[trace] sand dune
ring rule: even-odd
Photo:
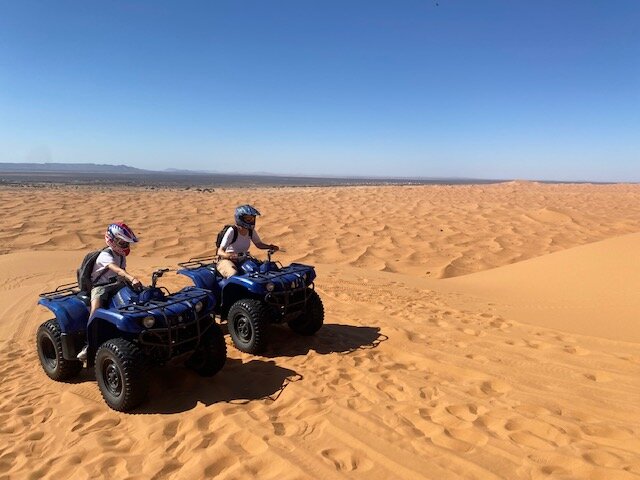
[[[575,333],[640,343],[640,254],[640,234],[631,234],[577,247],[495,269],[447,280],[442,284],[453,290],[481,297],[492,303],[495,310],[516,320]]]
[[[310,478],[413,479],[540,479],[545,478],[632,479],[640,477],[640,312],[638,301],[640,187],[631,185],[543,185],[517,182],[486,186],[371,187],[220,190],[211,193],[171,190],[116,190],[0,188],[0,396],[0,479],[49,478],[291,479]],[[34,347],[34,331],[50,315],[36,304],[38,293],[71,280],[84,251],[101,246],[104,225],[126,211],[125,219],[142,238],[129,259],[129,269],[146,278],[155,267],[173,265],[186,257],[210,253],[218,228],[229,221],[234,204],[252,202],[264,213],[258,222],[262,237],[286,247],[282,262],[303,261],[318,265],[317,286],[326,308],[326,325],[312,338],[300,338],[285,328],[275,328],[271,346],[263,356],[242,355],[228,343],[229,359],[223,371],[206,380],[179,366],[152,372],[151,399],[133,414],[120,414],[106,408],[90,371],[69,384],[50,381],[40,369]],[[172,289],[186,284],[178,275],[166,275],[162,283]]]

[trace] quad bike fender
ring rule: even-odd
[[[141,320],[146,315],[142,314],[135,315],[135,317],[140,317],[139,322],[133,319],[134,315],[129,316],[125,316],[115,311],[102,308],[98,308],[89,320],[87,328],[89,332],[96,332],[98,329],[103,330],[113,330],[119,332],[134,334],[138,334],[143,328],[141,324]],[[106,340],[101,338],[101,341]]]
[[[309,285],[315,280],[316,276],[315,268],[304,264],[292,263],[286,270],[300,274],[306,274],[306,283]]]
[[[229,305],[240,298],[249,297],[262,298],[267,292],[265,288],[265,282],[257,282],[253,279],[242,276],[231,276],[223,282],[221,290],[221,303]]]
[[[211,268],[205,267],[202,267],[194,269],[182,269],[177,271],[177,273],[186,276],[191,279],[196,287],[211,291],[213,291],[216,284],[216,277],[214,273]]]
[[[70,296],[58,299],[40,298],[38,303],[52,311],[58,321],[62,334],[72,334],[86,331],[89,309],[82,300],[75,296]]]

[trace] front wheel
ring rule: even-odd
[[[46,321],[39,327],[36,336],[36,344],[38,356],[42,367],[46,374],[52,379],[58,381],[63,381],[77,376],[83,366],[82,362],[74,360],[67,360],[63,358],[62,345],[62,335],[58,321],[55,319]]]
[[[308,296],[304,312],[296,318],[288,322],[289,327],[295,332],[299,334],[309,336],[314,334],[322,327],[324,319],[324,309],[321,299],[315,290],[310,290]]]
[[[233,304],[229,310],[227,317],[228,329],[234,344],[240,351],[252,354],[258,353],[264,350],[267,344],[267,339],[269,319],[269,312],[267,307],[263,302],[253,299],[242,299]]]
[[[226,345],[223,332],[218,324],[213,323],[209,329],[201,337],[199,346],[191,356],[185,363],[187,367],[193,370],[203,377],[209,377],[214,375],[220,371],[226,362]]]
[[[141,350],[133,343],[121,338],[117,338],[106,341],[98,348],[95,359],[95,375],[102,395],[108,406],[115,410],[124,412],[132,409],[144,401],[147,395],[148,387],[148,380],[144,370],[145,359]]]

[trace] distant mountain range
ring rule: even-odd
[[[138,173],[142,174],[149,171],[124,165],[114,165],[86,163],[75,164],[65,163],[0,163],[0,172],[9,173],[64,173],[68,172],[81,173],[101,173],[116,174],[120,173],[133,174]]]

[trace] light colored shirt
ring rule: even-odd
[[[107,283],[118,275],[106,267],[110,264],[115,264],[121,268],[126,270],[126,257],[117,254],[108,249],[100,253],[96,260],[91,276],[92,283],[98,280],[98,284]]]
[[[255,228],[251,237],[248,233],[246,235],[242,235],[239,228],[237,227],[238,234],[235,242],[231,243],[233,236],[233,228],[229,227],[222,239],[220,246],[226,253],[248,253],[250,246],[252,240],[255,245],[262,242]]]

